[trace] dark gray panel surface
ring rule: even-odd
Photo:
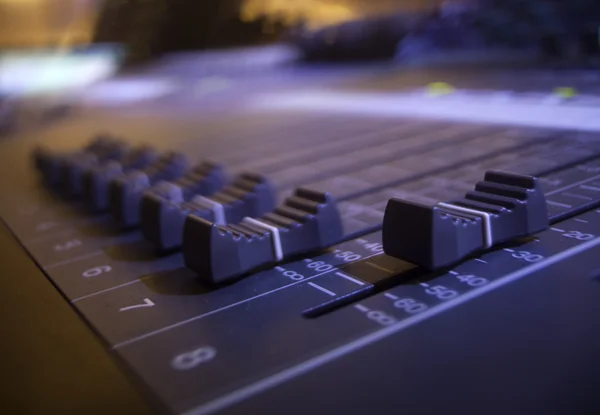
[[[113,403],[136,395],[120,383],[113,361],[101,354],[88,360],[84,349],[108,347],[117,361],[146,387],[148,401],[156,408],[167,407],[170,412],[213,413],[404,413],[586,413],[597,413],[600,406],[593,386],[599,383],[600,284],[598,280],[600,230],[600,143],[596,134],[447,122],[351,117],[328,114],[210,113],[209,107],[236,99],[208,100],[183,108],[168,100],[130,109],[127,113],[92,111],[2,144],[0,186],[6,197],[0,206],[0,215],[64,297],[55,306],[50,283],[31,296],[28,287],[39,274],[30,262],[3,275],[6,292],[25,306],[39,298],[46,315],[35,319],[37,329],[18,332],[30,314],[8,309],[3,313],[10,326],[5,347],[20,357],[6,362],[11,371],[25,377],[31,395],[58,400],[66,412],[100,400],[98,411],[133,413],[146,408]],[[106,126],[133,143],[150,143],[162,151],[171,148],[186,152],[193,162],[208,159],[223,162],[231,174],[247,169],[266,173],[278,186],[280,199],[297,185],[308,185],[337,195],[346,233],[343,241],[329,249],[285,262],[218,289],[204,285],[184,266],[180,255],[158,256],[137,231],[120,233],[107,216],[93,217],[77,201],[61,199],[42,187],[25,161],[34,142],[43,141],[56,148],[73,149]],[[535,237],[512,242],[441,273],[414,272],[414,266],[383,255],[379,230],[387,199],[397,197],[429,203],[455,198],[471,189],[489,168],[542,176],[553,226]],[[63,352],[73,348],[63,336],[75,336],[70,324],[82,326],[78,311],[101,339],[95,344],[89,331],[84,342],[62,360]],[[50,371],[28,379],[41,360],[51,365]],[[388,277],[394,281],[380,293],[370,283]],[[59,325],[59,332],[47,321],[62,316],[77,322]],[[309,308],[323,311],[312,319],[302,315]],[[76,394],[81,400],[66,401],[68,394]],[[21,406],[25,395],[15,393]]]
[[[2,396],[3,412],[36,414],[43,413],[110,413],[123,412],[133,414],[154,413],[149,404],[122,371],[85,323],[72,309],[51,283],[38,269],[4,225],[0,225],[0,273],[5,296],[0,305],[0,312],[2,323],[2,340],[0,344],[0,352],[5,357],[0,365],[3,377]]]

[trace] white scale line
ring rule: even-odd
[[[368,312],[369,310],[368,308],[360,304],[355,304],[354,307],[360,311],[363,312]]]
[[[420,283],[421,286],[425,287],[429,287],[430,285],[426,283]]]
[[[279,288],[251,297],[245,299],[211,311],[203,314],[198,315],[171,325],[170,325],[122,342],[115,345],[110,349],[116,349],[164,332],[184,325],[209,316],[246,303],[288,288],[302,283],[333,271],[329,270],[314,275],[303,280],[294,282]],[[382,254],[373,254],[360,259],[363,260],[377,256]]]
[[[511,253],[512,253],[516,252],[512,249],[505,248],[504,250],[503,248],[503,251]]]
[[[287,369],[229,393],[186,412],[182,415],[207,415],[224,409],[309,372],[339,358],[375,343],[400,331],[474,299],[503,286],[518,280],[596,246],[600,245],[600,238],[596,238],[541,261],[511,273],[502,278],[443,303],[374,332],[315,357],[300,363]]]
[[[349,276],[344,274],[340,272],[337,272],[334,274],[345,279],[361,286],[364,286],[365,284],[365,283]]]
[[[337,294],[319,285],[312,282],[308,282],[308,285],[312,286],[314,288],[331,296],[336,296]]]
[[[23,238],[23,240],[29,244],[36,244],[42,242],[69,235],[77,232],[77,229],[73,228],[69,228],[64,230],[53,233],[37,236],[30,239],[28,238]]]
[[[459,273],[455,271],[450,271],[448,272],[452,275],[456,275],[454,276],[459,275]]]
[[[100,255],[104,253],[104,251],[98,250],[100,251],[96,251],[76,257],[63,261],[51,264],[47,266],[41,267],[45,270],[47,270],[72,263],[85,259]]]
[[[356,239],[356,242],[360,244],[366,244],[368,241],[364,239]]]
[[[483,263],[487,264],[488,262],[484,260],[477,258],[475,258],[475,261],[482,263]]]
[[[595,200],[592,198],[587,196],[579,195],[568,192],[564,192],[563,195],[566,196],[577,199],[585,200],[590,201]]]
[[[390,293],[385,293],[384,296],[393,300],[398,300],[399,298],[399,297]]]
[[[580,188],[585,190],[596,191],[600,192],[600,187],[587,185],[581,185]]]
[[[581,219],[575,218],[574,220],[581,223],[588,223],[588,221]]]
[[[551,205],[566,208],[571,208],[574,206],[566,204],[552,201],[548,200],[546,200],[546,203]]]
[[[275,268],[276,270],[282,272],[286,270],[284,268],[280,266],[276,266]]]
[[[314,260],[307,258],[302,261],[306,262],[311,262]]]
[[[553,231],[559,232],[562,233],[566,231],[563,229],[552,227],[553,228],[549,228]]]
[[[140,279],[132,281],[116,286],[103,290],[90,294],[71,300],[71,303],[73,303],[101,294],[108,292],[127,286],[137,283],[138,283],[142,280]]]
[[[568,185],[558,189],[556,189],[547,193],[546,196],[550,196],[575,187],[578,186],[582,185],[595,180],[600,179],[600,175],[596,175],[598,176],[591,177],[587,179],[574,183],[572,183]]]

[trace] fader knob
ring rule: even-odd
[[[61,185],[66,195],[77,197],[83,193],[84,181],[84,176],[87,171],[97,166],[101,166],[110,161],[120,161],[131,149],[123,142],[116,141],[93,153],[83,153],[79,155],[71,157],[68,163],[64,163],[61,170]]]
[[[159,154],[152,147],[142,146],[132,150],[122,161],[111,161],[100,166],[95,167],[85,172],[83,176],[83,193],[84,201],[93,212],[102,212],[107,210],[109,206],[109,186],[111,181],[117,178],[124,176],[131,171],[136,170],[145,169],[157,160]]]
[[[52,186],[59,184],[63,178],[62,169],[74,160],[101,152],[110,147],[115,145],[116,140],[108,136],[101,135],[94,139],[82,149],[80,151],[68,152],[55,151],[44,146],[37,146],[33,151],[32,155],[35,167],[41,174],[44,182]]]
[[[537,178],[498,171],[488,171],[483,182],[477,183],[474,191],[466,193],[464,199],[428,206],[393,198],[388,202],[383,223],[383,246],[386,254],[411,262],[428,269],[438,269],[454,264],[475,253],[513,239],[533,234],[547,228],[549,224],[545,197]]]
[[[167,153],[154,162],[153,164],[142,170],[133,170],[123,177],[116,178],[110,182],[109,189],[109,211],[121,228],[132,228],[138,225],[140,221],[140,207],[142,198],[145,191],[160,181],[166,181],[175,180],[183,176],[188,171],[188,163],[186,157],[180,153]]]
[[[276,204],[274,187],[266,178],[256,174],[245,173],[236,178],[233,183],[221,191],[215,194],[218,187],[222,187],[224,180],[222,171],[213,168],[212,178],[219,186],[207,185],[208,174],[193,181],[204,185],[200,187],[196,186],[183,192],[177,183],[163,183],[160,187],[147,192],[142,201],[142,220],[141,225],[143,234],[149,241],[153,242],[160,251],[172,250],[180,247],[183,239],[183,231],[186,217],[190,214],[221,225],[238,223],[248,216],[253,217],[262,215],[273,210]]]
[[[186,265],[209,283],[218,284],[234,280],[242,275],[261,267],[274,264],[303,253],[328,247],[339,242],[343,235],[343,228],[340,215],[333,197],[329,194],[305,189],[297,189],[293,196],[271,212],[256,218],[245,217],[239,224],[220,225],[194,214],[187,216],[184,228],[183,243],[183,252]]]

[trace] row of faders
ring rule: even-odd
[[[90,166],[97,165],[110,160],[117,160],[122,157],[126,149],[126,145],[121,141],[108,136],[101,136],[95,139],[82,149],[78,151],[68,152],[58,152],[42,146],[37,147],[33,152],[34,162],[36,167],[42,174],[43,178],[47,184],[54,186],[58,185],[65,180],[71,182],[76,170],[79,171],[80,166],[86,165]],[[76,189],[80,183],[75,183]]]
[[[108,210],[122,228],[141,227],[143,235],[161,251],[182,250],[185,264],[208,283],[217,284],[233,281],[257,269],[274,265],[289,258],[328,247],[341,241],[344,233],[340,215],[335,202],[329,194],[300,188],[280,206],[276,206],[276,190],[266,177],[250,173],[241,174],[228,185],[224,167],[204,161],[191,169],[184,155],[177,153],[160,154],[148,147],[131,148],[119,140],[103,137],[92,142],[81,151],[70,153],[58,153],[38,148],[34,153],[35,164],[49,183],[71,197],[83,197],[94,211]],[[431,270],[452,266],[479,252],[485,251],[517,237],[531,235],[549,226],[545,197],[538,181],[532,177],[491,170],[463,199],[427,206],[399,199],[389,200],[383,223],[383,247],[386,254]]]
[[[148,192],[143,196],[141,213],[142,217],[142,230],[146,238],[152,242],[162,251],[169,251],[181,248],[183,241],[183,233],[187,216],[192,214],[218,224],[235,223],[242,221],[244,217],[253,217],[261,215],[275,208],[275,190],[271,183],[263,176],[246,173],[236,178],[231,184],[218,193],[203,191],[196,185],[185,179],[173,182],[163,182],[156,186],[152,192]],[[212,165],[206,164],[205,169],[210,169]]]
[[[274,264],[296,255],[325,248],[341,241],[343,234],[341,219],[334,199],[328,194],[300,188],[280,206],[276,207],[276,190],[266,177],[252,173],[239,174],[228,186],[224,166],[205,161],[192,168],[183,154],[173,152],[158,154],[154,149],[144,146],[132,148],[120,140],[101,136],[78,152],[62,153],[40,148],[34,151],[35,164],[48,184],[72,198],[82,198],[91,211],[99,213],[108,211],[119,226],[124,229],[141,228],[142,234],[162,252],[182,249],[186,265],[208,282],[217,284],[234,280],[260,267]]]

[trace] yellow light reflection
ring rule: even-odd
[[[282,22],[288,25],[295,25],[303,22],[310,29],[315,29],[326,26],[356,19],[361,15],[360,11],[349,5],[340,3],[320,0],[246,0],[242,6],[241,14],[242,20],[249,22],[263,17],[276,22]]]
[[[554,94],[564,99],[570,99],[575,97],[579,95],[578,90],[572,87],[559,87],[554,89]]]
[[[427,91],[430,96],[442,96],[449,95],[455,92],[455,88],[451,85],[447,83],[443,82],[436,82],[430,83],[427,87]]]

